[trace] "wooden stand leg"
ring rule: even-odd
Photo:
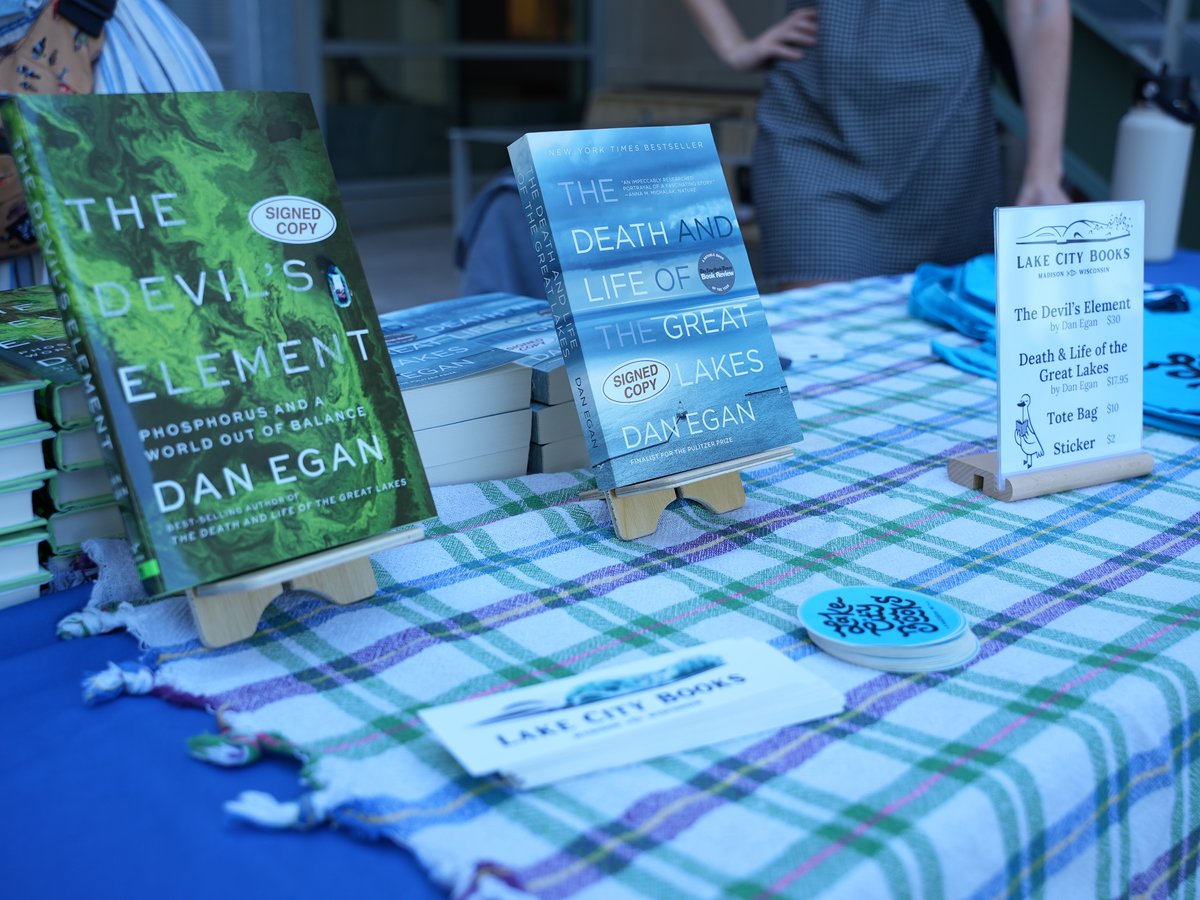
[[[783,447],[742,457],[607,491],[603,493],[619,538],[629,540],[655,532],[662,513],[668,504],[677,498],[697,501],[715,513],[724,513],[743,506],[746,498],[740,471],[744,469],[791,457],[793,450],[789,447]],[[586,492],[593,498],[599,493]]]
[[[952,458],[947,463],[947,475],[955,483],[980,491],[988,496],[1008,502],[1143,476],[1154,470],[1154,459],[1148,452],[1137,452],[1101,460],[1013,475],[1002,488],[997,482],[996,472],[998,460],[995,451]]]
[[[605,495],[618,536],[625,540],[630,540],[650,534],[656,530],[663,511],[676,498],[696,501],[715,513],[725,513],[745,505],[745,494],[740,471],[733,471],[675,487],[621,495],[609,490]]]
[[[675,492],[679,498],[693,500],[700,503],[713,512],[724,513],[742,507],[746,502],[745,492],[740,472],[734,471],[678,487]]]
[[[676,498],[675,490],[670,488],[625,495],[618,495],[613,491],[608,491],[605,495],[617,534],[624,540],[630,540],[653,533],[666,506]]]
[[[327,597],[331,601],[340,605],[346,605],[374,595],[378,588],[373,570],[369,558],[365,557],[292,579],[286,586],[290,588],[309,590]]]
[[[378,588],[370,558],[372,553],[420,540],[423,536],[422,529],[416,527],[380,535],[222,581],[197,586],[187,593],[201,641],[208,647],[221,647],[252,636],[256,631],[263,611],[284,590],[301,589],[319,593],[334,603],[345,605],[373,596]]]
[[[221,647],[252,636],[256,630],[263,611],[283,591],[283,585],[279,584],[250,591],[222,594],[197,595],[193,590],[188,592],[189,603],[202,643],[208,647]]]

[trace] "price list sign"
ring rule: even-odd
[[[1141,200],[997,209],[995,217],[996,298],[998,400],[998,482],[1016,474],[1082,463],[1139,452],[1142,438],[1143,293],[1144,269],[1144,208]]]

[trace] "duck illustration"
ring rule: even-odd
[[[1025,455],[1025,466],[1031,469],[1033,457],[1044,457],[1044,451],[1031,421],[1029,411],[1031,400],[1029,394],[1023,394],[1017,405],[1021,410],[1021,414],[1015,424],[1014,439]]]

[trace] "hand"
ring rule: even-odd
[[[817,7],[803,7],[792,12],[754,38],[740,42],[726,53],[725,60],[736,71],[748,71],[763,67],[775,59],[798,60],[803,58],[803,49],[814,46],[817,41]]]
[[[1028,179],[1022,183],[1015,200],[1017,206],[1059,205],[1072,203],[1072,199],[1065,191],[1057,179],[1042,181]]]

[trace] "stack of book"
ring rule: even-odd
[[[590,465],[588,455],[548,301],[544,298],[533,298],[498,292],[454,302],[469,310],[474,322],[463,327],[464,332],[477,340],[521,354],[518,364],[529,369],[531,377],[531,430],[527,471],[533,473],[562,471]]]
[[[403,317],[387,313],[379,319],[430,486],[524,475],[530,427],[529,392],[529,372],[515,364],[516,355],[439,330],[438,325],[417,315]]]
[[[39,451],[48,475],[31,493],[33,509],[43,521],[41,558],[51,572],[79,569],[82,541],[95,537],[118,537],[125,534],[122,520],[116,504],[78,371],[75,366],[53,292],[47,285],[0,292],[0,360],[19,376],[39,386],[31,393],[43,438]]]
[[[527,471],[531,473],[563,471],[590,465],[588,455],[548,301],[544,298],[534,298],[496,292],[452,301],[465,316],[462,333],[476,340],[520,354],[518,364],[529,369],[531,377],[531,427]]]
[[[379,318],[431,485],[509,477],[589,465],[547,301],[499,292],[455,299],[385,314]],[[38,510],[48,518],[44,555],[56,569],[76,568],[82,540],[93,537],[121,536],[124,532],[84,393],[50,286],[38,286],[0,293],[0,359],[48,383],[38,393],[38,410],[52,432],[46,440],[46,459],[52,475],[37,495]]]
[[[495,292],[452,299],[382,314],[380,319],[431,484],[565,470],[589,463],[547,300]],[[438,429],[447,429],[449,424],[457,425],[451,445],[434,441]]]
[[[42,454],[42,443],[50,438],[51,432],[37,414],[36,396],[48,383],[0,362],[0,473],[0,558],[0,608],[37,598],[42,584],[50,580],[50,573],[40,565],[40,546],[47,536],[45,519],[36,513],[33,504],[34,493],[43,487],[52,473],[45,466]]]

